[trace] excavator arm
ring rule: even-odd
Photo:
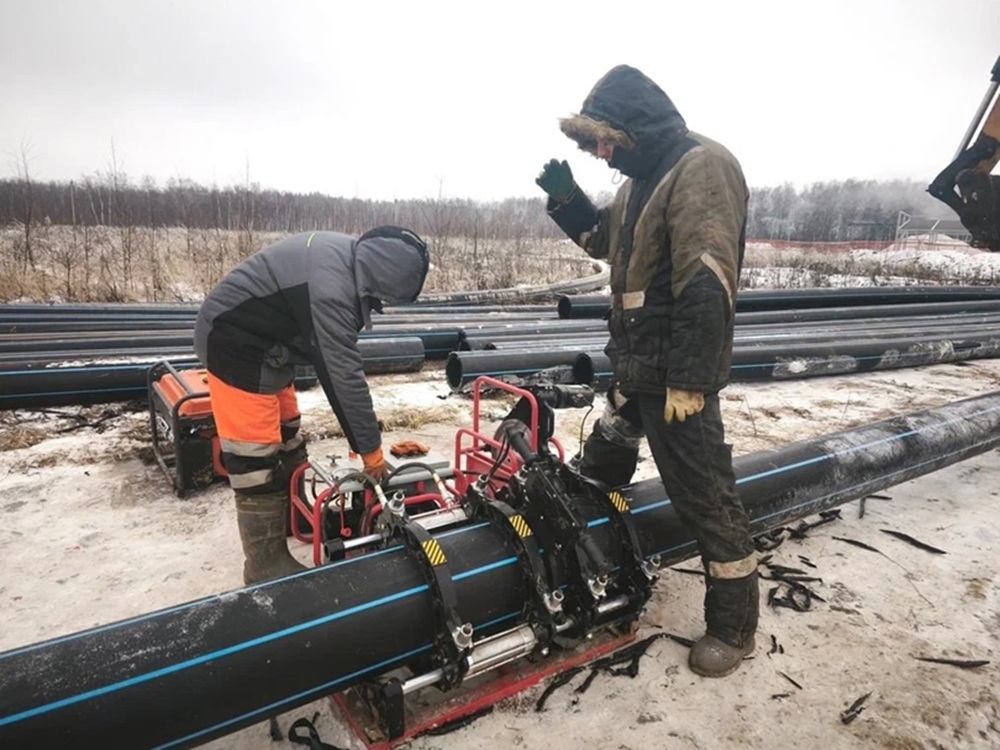
[[[935,178],[928,188],[930,193],[953,209],[972,236],[971,245],[1000,253],[1000,176],[989,174],[1000,160],[1000,97],[996,96],[1000,81],[1000,57],[991,70],[991,83],[966,133],[953,161]]]

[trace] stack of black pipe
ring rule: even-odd
[[[739,293],[731,379],[735,381],[797,378],[918,366],[1000,356],[1000,290],[990,287],[918,287],[774,290],[750,290]],[[605,326],[596,324],[609,310],[608,296],[591,295],[579,298],[561,297],[558,304],[560,319],[547,333],[499,327],[465,332],[459,351],[449,355],[445,371],[452,390],[461,390],[480,375],[523,377],[546,367],[569,382],[602,385],[611,378],[611,365],[604,351],[608,338]]]
[[[145,397],[147,371],[153,363],[166,359],[180,369],[201,366],[193,351],[193,327],[198,307],[189,305],[164,306],[113,304],[89,305],[84,304],[62,305],[0,304],[0,409],[31,408],[60,405],[102,403]],[[442,359],[458,348],[461,332],[507,320],[518,322],[558,321],[556,307],[551,304],[471,308],[426,307],[395,310],[393,314],[378,316],[373,330],[359,333],[359,346],[367,374],[418,372],[428,359]],[[305,376],[299,384],[310,382]]]
[[[912,287],[773,290],[745,290],[738,295],[733,380],[792,378],[914,366],[1000,356],[1000,290],[988,287]],[[376,318],[373,330],[359,333],[359,342],[367,374],[415,372],[428,360],[445,360],[448,385],[459,391],[479,375],[533,377],[601,386],[612,373],[606,354],[608,297],[599,295],[562,296],[554,303],[475,306],[455,301],[391,308]],[[192,351],[192,333],[197,305],[61,304],[0,304],[0,409],[111,402],[144,397],[149,365],[166,358],[179,368],[200,366]]]

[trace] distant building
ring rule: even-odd
[[[916,217],[904,211],[900,211],[897,223],[895,238],[897,242],[904,242],[909,239],[929,244],[948,244],[954,241],[968,243],[971,239],[971,234],[957,218],[948,219]]]

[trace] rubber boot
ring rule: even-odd
[[[287,491],[253,495],[236,493],[237,520],[245,558],[243,579],[246,585],[282,577],[302,571],[307,568],[292,557],[287,546],[286,525],[289,514],[289,500]]]
[[[689,665],[692,671],[703,677],[724,677],[738,669],[743,659],[754,652],[759,610],[759,592],[758,575],[756,571],[750,575],[737,579],[707,579],[708,586],[705,597],[706,634],[692,647],[689,656]]]
[[[637,466],[639,450],[637,438],[634,445],[616,441],[607,437],[599,419],[582,447],[580,453],[571,463],[571,467],[587,478],[602,482],[609,488],[620,487],[630,482]]]

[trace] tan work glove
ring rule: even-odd
[[[669,424],[675,419],[679,422],[684,422],[686,418],[701,411],[705,406],[704,393],[670,388],[668,387],[666,393],[666,399],[664,411],[665,422]]]
[[[385,460],[382,448],[380,447],[375,450],[366,454],[362,454],[363,468],[364,472],[377,482],[381,481],[386,472],[386,467]]]
[[[416,441],[410,440],[393,444],[390,449],[391,454],[396,457],[419,456],[423,456],[430,452],[430,446]]]

